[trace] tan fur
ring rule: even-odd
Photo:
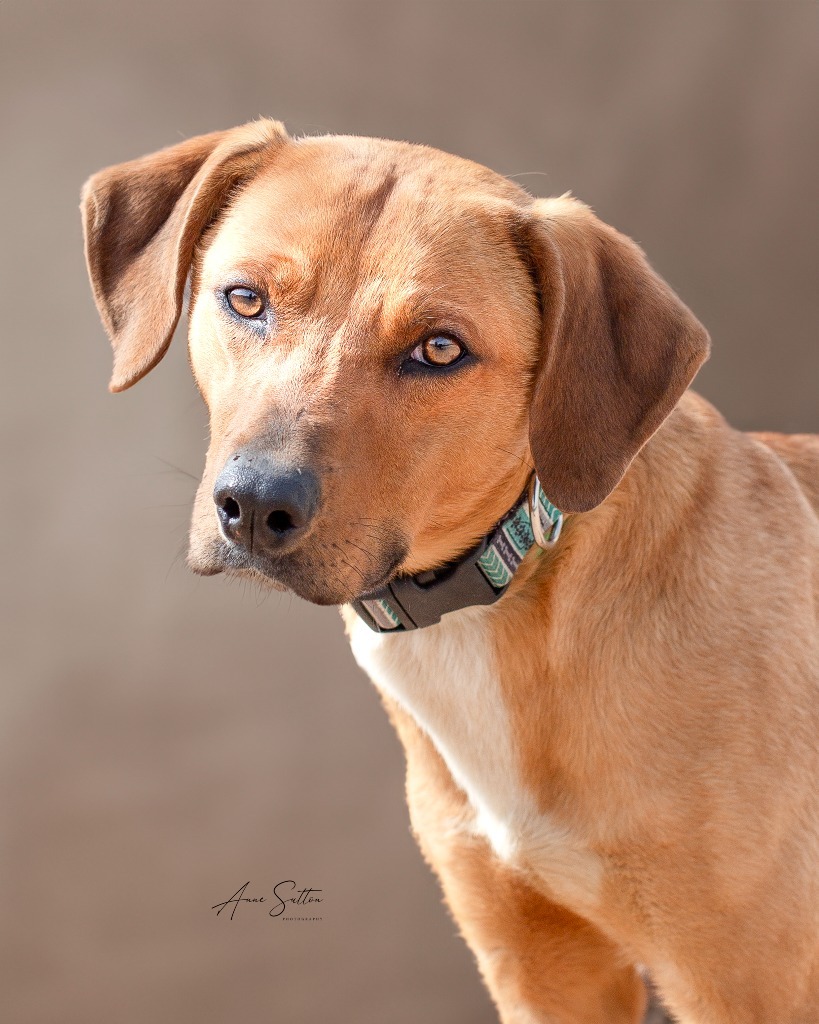
[[[214,478],[238,446],[256,439],[279,458],[312,468],[322,482],[321,508],[305,538],[286,559],[241,571],[321,603],[346,603],[398,571],[412,573],[445,563],[468,548],[516,501],[535,466],[549,496],[571,514],[556,548],[528,555],[504,598],[491,607],[453,614],[424,632],[375,639],[348,607],[344,612],[356,656],[372,675],[407,752],[409,805],[414,829],[506,1024],[638,1024],[647,1000],[638,968],[645,965],[680,1024],[817,1024],[819,1000],[819,437],[738,433],[687,386],[709,348],[706,332],[635,247],[574,199],[536,200],[485,168],[420,146],[342,137],[290,140],[274,121],[188,142],[93,177],[84,194],[86,243],[94,292],[117,353],[113,389],[128,387],[160,359],[180,312],[185,275],[192,269],[190,347],[194,374],[211,413],[212,439],[191,531],[190,565],[203,574],[230,568],[211,499]],[[459,335],[476,359],[451,374],[416,378],[401,371],[405,353],[433,331]],[[276,328],[262,340],[224,315],[218,296],[239,280],[269,297]]]

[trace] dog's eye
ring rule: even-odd
[[[430,337],[418,344],[411,354],[410,359],[428,366],[441,367],[450,366],[457,362],[466,352],[465,346],[457,340],[445,335]]]
[[[259,318],[265,312],[265,303],[262,297],[254,291],[245,287],[234,287],[227,290],[225,294],[229,305],[234,312],[243,317],[249,319]]]

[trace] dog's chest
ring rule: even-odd
[[[467,609],[446,617],[437,627],[393,635],[376,634],[358,619],[350,622],[351,647],[359,664],[383,693],[399,703],[431,738],[455,781],[466,795],[474,811],[473,831],[485,837],[501,860],[533,868],[553,890],[573,905],[587,905],[599,883],[599,866],[593,856],[581,848],[566,828],[538,809],[534,797],[522,780],[516,739],[519,733],[504,701],[500,675],[488,634],[485,608]]]

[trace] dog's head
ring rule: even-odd
[[[194,509],[189,560],[196,572],[234,571],[282,585],[317,603],[342,603],[377,588],[398,572],[413,573],[440,565],[467,549],[515,503],[534,467],[551,501],[565,512],[589,511],[612,491],[643,444],[667,416],[708,353],[707,333],[667,285],[650,269],[638,247],[573,199],[535,200],[517,186],[477,164],[420,146],[352,137],[289,138],[278,122],[260,121],[233,130],[195,138],[142,159],[107,169],[91,178],[82,194],[87,258],[96,301],[116,352],[111,390],[129,388],[162,359],[180,315],[186,281],[190,279],[190,353],[194,373],[211,415],[211,443]]]

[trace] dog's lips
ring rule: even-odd
[[[319,605],[337,605],[347,603],[379,590],[399,574],[400,568],[406,557],[406,551],[403,546],[387,553],[391,555],[385,567],[378,574],[366,575],[358,572],[355,589],[345,586],[340,577],[337,585],[326,577],[331,567],[315,563],[302,553],[296,551],[275,560],[250,553],[220,537],[212,543],[206,551],[189,552],[188,565],[198,575],[211,576],[223,573],[252,581],[280,592],[290,591],[306,600]]]
[[[274,565],[259,557],[248,553],[243,549],[221,539],[212,546],[205,559],[190,560],[190,566],[196,574],[209,576],[223,573],[248,577],[280,591],[286,591],[289,587],[280,580]]]

